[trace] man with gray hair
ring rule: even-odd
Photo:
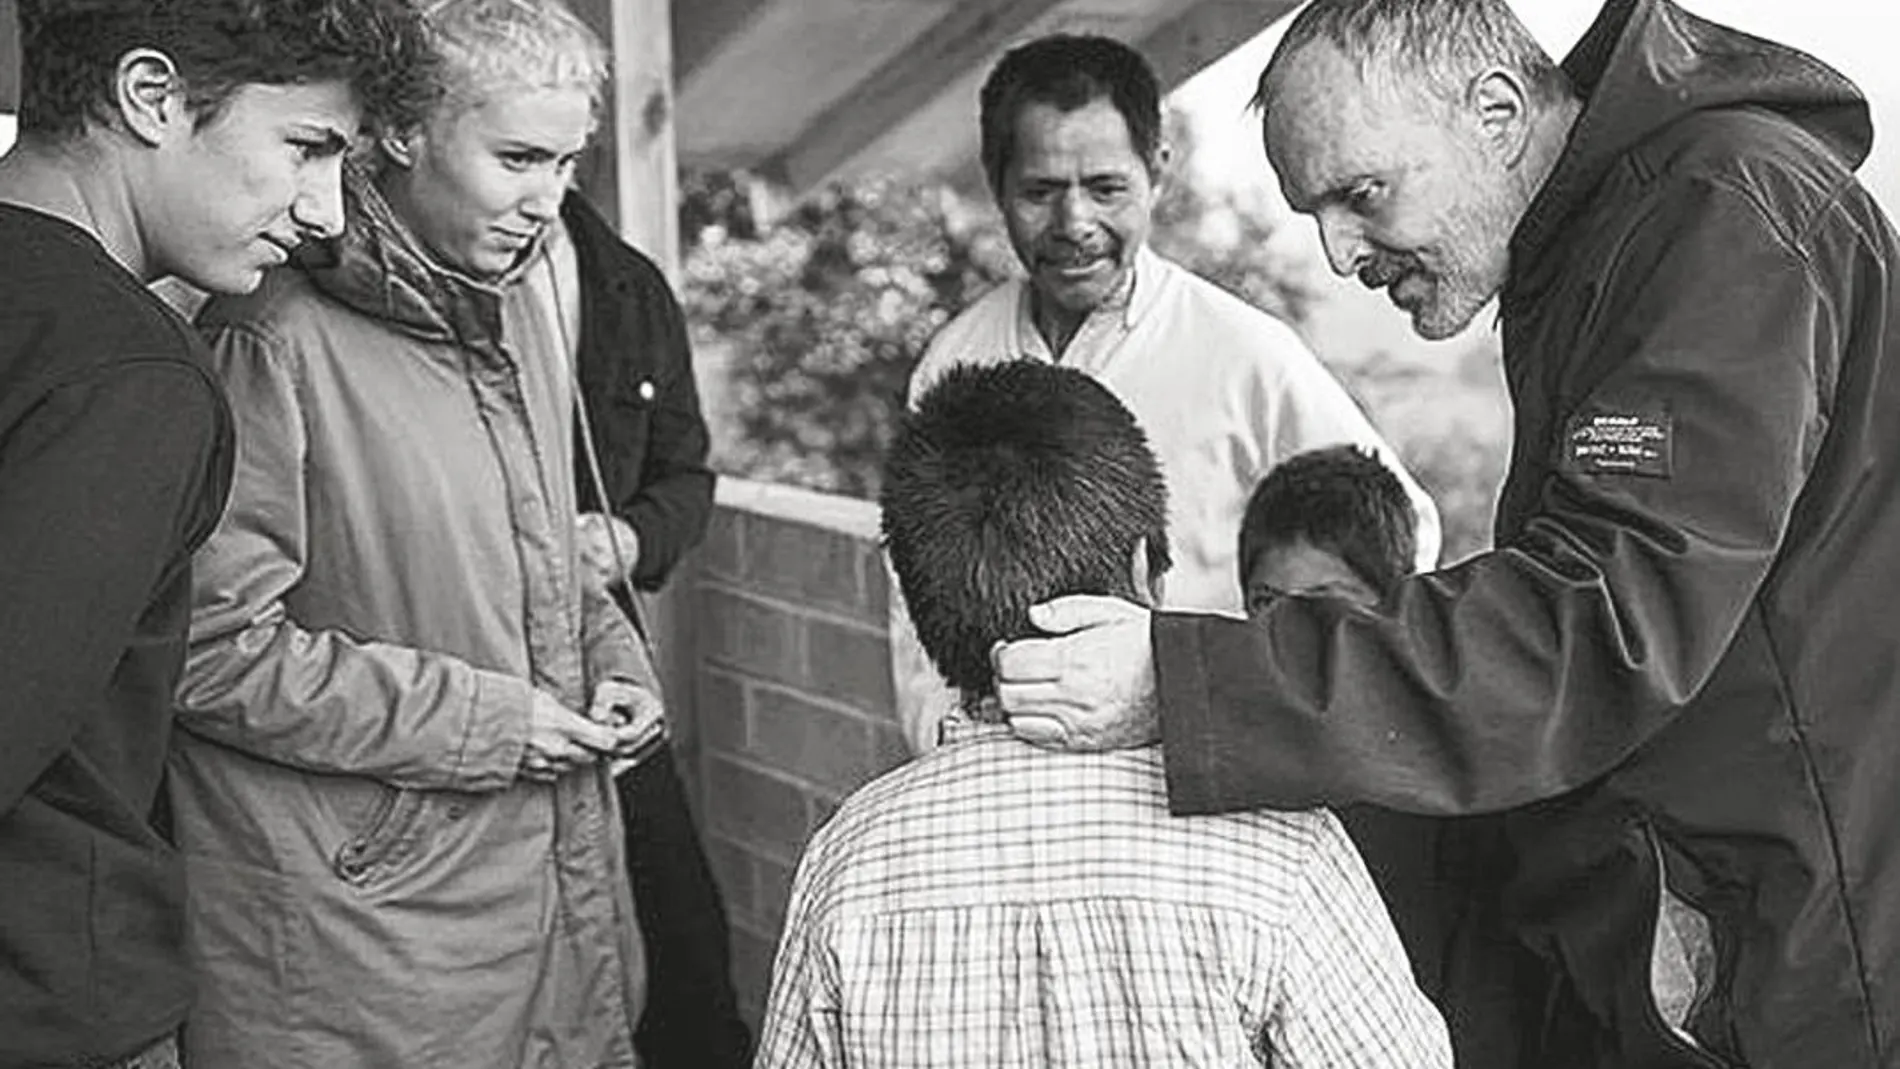
[[[1517,427],[1493,550],[1445,571],[1405,580],[1373,610],[1325,597],[1280,597],[1246,622],[1161,612],[1103,598],[1039,606],[1036,623],[1061,637],[1025,640],[998,651],[999,697],[1021,732],[1053,746],[1100,749],[1164,737],[1172,805],[1181,813],[1360,801],[1423,814],[1490,814],[1510,853],[1501,892],[1505,923],[1545,963],[1519,1021],[1526,1046],[1512,1064],[1550,1066],[1900,1067],[1900,684],[1892,592],[1900,587],[1900,422],[1900,240],[1853,172],[1872,143],[1868,106],[1853,84],[1809,55],[1705,21],[1664,0],[1612,0],[1560,67],[1543,55],[1501,0],[1317,0],[1296,19],[1260,82],[1266,149],[1292,206],[1315,219],[1334,270],[1386,291],[1428,338],[1458,331],[1498,296]],[[1712,938],[1703,973],[1664,1004],[1649,981],[1661,918]]]

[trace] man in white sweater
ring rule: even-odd
[[[1262,476],[1282,459],[1317,447],[1346,443],[1369,447],[1397,473],[1418,510],[1418,566],[1427,570],[1436,563],[1441,533],[1436,509],[1349,396],[1289,326],[1152,252],[1146,245],[1170,150],[1162,140],[1159,84],[1149,64],[1133,49],[1104,37],[1053,35],[1019,46],[1000,59],[980,94],[981,158],[1025,277],[995,288],[940,331],[912,374],[911,403],[952,366],[1029,359],[1077,368],[1101,381],[1135,414],[1159,455],[1170,490],[1170,522],[1176,563],[1162,598],[1164,608],[1240,613],[1243,606],[1235,557],[1237,532],[1248,495]],[[892,595],[892,653],[900,720],[914,752],[933,748],[941,720],[959,701],[918,648],[902,598]]]

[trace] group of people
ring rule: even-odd
[[[594,134],[608,68],[602,43],[558,0],[25,0],[21,141],[0,164],[0,506],[4,762],[0,777],[0,1065],[117,1067],[622,1066],[738,1069],[752,1054],[729,975],[726,921],[670,752],[661,700],[633,592],[656,588],[705,530],[713,484],[681,310],[662,273],[570,188],[576,162]],[[211,294],[188,326],[145,285],[169,276]]]
[[[1900,385],[1900,244],[1853,172],[1872,142],[1867,102],[1823,63],[1653,0],[1612,0],[1561,64],[1496,0],[1311,0],[1258,81],[1264,147],[1289,204],[1314,219],[1333,270],[1385,291],[1426,338],[1459,332],[1496,299],[1516,424],[1493,550],[1440,570],[1432,502],[1294,332],[1147,248],[1169,164],[1156,77],[1138,52],[1102,36],[1050,35],[1008,51],[978,100],[982,166],[1024,272],[946,325],[918,365],[881,494],[900,720],[920,756],[849,798],[807,848],[793,886],[755,1062],[760,1066],[1900,1067],[1900,731],[1885,602],[1900,565]],[[725,1067],[754,1057],[727,975],[725,920],[676,775],[634,591],[657,587],[704,530],[713,482],[680,310],[662,275],[569,187],[609,75],[600,41],[555,0],[22,0],[22,136],[0,173],[0,672],[0,1066]],[[170,276],[213,294],[189,326],[145,285]]]
[[[1879,415],[1900,403],[1900,243],[1854,173],[1872,143],[1867,101],[1815,58],[1698,18],[1667,0],[1610,0],[1561,64],[1543,51],[1503,0],[1313,0],[1289,24],[1254,97],[1269,161],[1290,206],[1315,220],[1332,269],[1385,292],[1424,338],[1451,337],[1496,301],[1516,428],[1491,551],[1440,570],[1430,505],[1295,337],[1143,247],[1165,164],[1152,74],[1130,49],[1102,38],[1053,37],[1014,49],[993,69],[980,98],[983,167],[1027,277],[983,298],[940,333],[918,367],[881,492],[901,721],[921,756],[852,796],[811,842],[796,874],[761,1041],[761,1065],[1312,1065],[1518,1067],[1900,1066],[1900,717],[1891,669],[1900,641],[1884,607],[1900,579],[1900,434]]]

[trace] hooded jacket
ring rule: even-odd
[[[1514,931],[1548,963],[1551,991],[1528,1015],[1528,1065],[1620,1067],[1744,1065],[1765,1069],[1900,1066],[1900,640],[1900,317],[1895,231],[1852,175],[1872,143],[1868,107],[1851,83],[1809,56],[1703,21],[1662,0],[1612,0],[1564,65],[1586,100],[1564,153],[1515,231],[1501,313],[1516,435],[1492,552],[1409,582],[1374,612],[1319,599],[1284,598],[1251,623],[1162,614],[1153,629],[1172,801],[1183,812],[1357,801],[1440,815],[1498,812],[1513,850],[1503,895]],[[1649,953],[1664,884],[1708,919],[1716,949],[1709,986],[1681,1035],[1664,1025],[1649,994]]]
[[[575,560],[570,376],[539,346],[503,335],[504,310],[526,281],[486,286],[430,265],[373,191],[359,186],[334,265],[274,272],[255,295],[211,301],[199,317],[239,422],[236,483],[229,513],[197,559],[191,648],[180,692],[182,736],[172,758],[174,814],[190,887],[188,940],[201,976],[201,999],[186,1029],[187,1059],[198,1067],[456,1067],[597,1069],[635,1065],[631,1040],[644,1000],[644,967],[627,885],[618,802],[603,764],[544,785],[517,778],[535,687],[582,711],[595,684],[612,674],[651,680],[638,636],[604,594],[579,583]],[[548,262],[544,247],[520,271]]]

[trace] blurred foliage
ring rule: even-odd
[[[1005,277],[1010,253],[981,228],[961,222],[960,198],[948,188],[879,179],[832,185],[763,229],[754,222],[755,177],[722,172],[690,176],[684,184],[683,232],[687,245],[683,299],[695,328],[714,337],[696,339],[697,347],[722,346],[728,354],[729,403],[739,431],[736,441],[722,443],[720,464],[738,474],[858,496],[875,496],[880,461],[893,430],[911,368],[936,330],[960,309]]]
[[[724,365],[725,390],[714,392],[715,466],[732,474],[862,497],[875,497],[882,455],[894,430],[911,368],[936,330],[987,290],[1020,270],[987,195],[963,193],[949,185],[873,178],[833,184],[781,213],[767,210],[778,193],[761,179],[739,171],[689,173],[682,181],[683,298],[701,359]],[[1484,426],[1437,425],[1416,418],[1443,407],[1419,404],[1439,383],[1417,381],[1428,373],[1389,358],[1336,370],[1440,503],[1447,526],[1447,560],[1488,545],[1490,505],[1502,454]],[[1157,209],[1151,243],[1160,253],[1298,327],[1317,297],[1313,269],[1276,251],[1274,220],[1228,193],[1211,193],[1186,180],[1170,182]],[[1169,119],[1179,175],[1193,175],[1190,131],[1176,116]],[[1416,425],[1399,434],[1386,418],[1394,413]]]

